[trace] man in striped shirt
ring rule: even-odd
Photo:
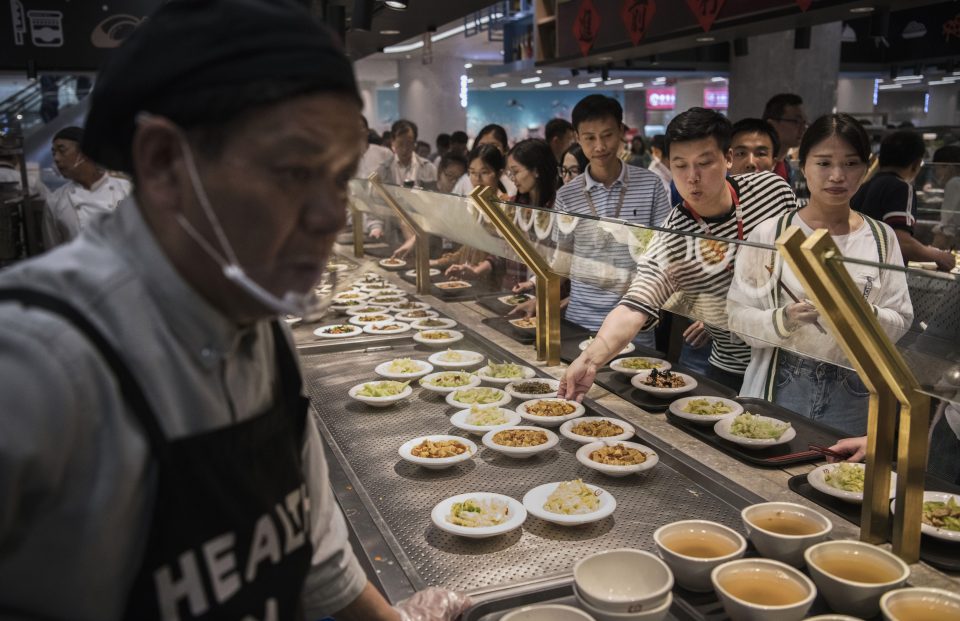
[[[572,118],[578,141],[590,163],[585,171],[558,190],[555,204],[558,211],[617,219],[647,226],[660,224],[670,210],[668,197],[659,178],[648,170],[626,164],[618,156],[624,132],[622,107],[615,99],[597,94],[582,99],[573,109]],[[599,330],[603,318],[616,307],[631,281],[636,264],[623,240],[615,240],[603,223],[585,218],[577,221],[575,230],[566,233],[554,227],[553,236],[561,255],[570,259],[571,290],[565,318],[590,330]],[[641,344],[653,346],[652,333],[643,336]]]
[[[726,331],[726,297],[732,278],[737,246],[714,238],[743,239],[762,221],[796,207],[796,199],[786,182],[774,173],[764,172],[726,178],[732,127],[724,115],[701,108],[693,108],[674,118],[668,126],[665,141],[665,153],[683,202],[672,209],[662,227],[682,234],[656,233],[638,266],[633,283],[619,304],[606,318],[591,346],[571,364],[561,382],[559,395],[580,400],[592,384],[597,370],[608,362],[641,330],[649,330],[657,324],[659,310],[665,309],[701,320],[713,340],[708,376],[739,391],[750,356],[750,348]]]

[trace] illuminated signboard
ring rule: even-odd
[[[703,107],[709,109],[727,109],[729,99],[727,87],[722,88],[704,88],[703,93]]]
[[[674,110],[676,102],[676,95],[675,88],[651,88],[646,91],[647,110]]]

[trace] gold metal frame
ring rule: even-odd
[[[429,236],[395,200],[386,190],[380,181],[378,174],[374,172],[368,178],[371,184],[377,191],[389,207],[394,211],[404,224],[410,228],[416,236],[415,253],[416,286],[418,294],[431,294],[431,285],[429,261]]]
[[[885,542],[890,528],[889,482],[897,429],[897,403],[900,407],[896,502],[892,541],[894,553],[910,564],[919,561],[923,489],[928,440],[930,398],[919,391],[920,385],[907,363],[884,332],[873,310],[854,284],[828,231],[821,229],[807,238],[797,226],[790,226],[776,242],[777,247],[821,312],[821,318],[829,325],[834,336],[870,391],[865,481],[861,525],[861,539],[874,544]]]
[[[364,241],[363,218],[363,213],[359,211],[351,200],[349,203],[352,219],[352,227],[354,255],[357,258],[364,258]]]
[[[536,283],[537,314],[536,341],[537,360],[546,360],[550,366],[560,365],[560,291],[561,277],[553,272],[544,258],[538,253],[525,235],[503,211],[492,202],[496,200],[496,192],[491,187],[477,187],[472,191],[470,196],[479,209],[494,225],[515,252],[537,276]]]

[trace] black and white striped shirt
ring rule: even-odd
[[[713,339],[709,363],[725,371],[740,374],[745,372],[751,356],[750,348],[723,328],[727,327],[726,300],[733,276],[733,268],[738,246],[691,236],[657,232],[638,265],[634,280],[620,303],[644,312],[649,316],[644,329],[655,327],[661,309],[704,321]],[[797,208],[795,195],[785,181],[775,173],[761,172],[727,178],[740,200],[745,238],[760,223],[783,212]],[[703,230],[685,207],[677,205],[672,210],[662,227],[684,233],[703,234]],[[729,214],[713,218],[705,218],[714,237],[737,239],[737,221],[733,208]]]

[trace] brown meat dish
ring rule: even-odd
[[[585,421],[573,426],[570,430],[575,434],[591,437],[608,437],[620,435],[625,431],[622,427],[605,420],[598,421]]]
[[[589,455],[591,460],[602,464],[616,466],[629,466],[641,464],[646,461],[646,455],[641,451],[619,443],[614,446],[605,447],[594,451]]]
[[[437,441],[425,440],[411,450],[411,454],[416,457],[425,458],[445,458],[454,457],[464,453],[469,449],[463,444],[454,440],[445,440]]]
[[[643,382],[644,385],[660,388],[678,388],[683,387],[687,384],[682,377],[670,371],[660,371],[654,368]]]
[[[546,443],[549,439],[544,431],[519,429],[501,431],[493,436],[493,442],[501,446],[514,447],[534,447]]]
[[[526,412],[535,416],[541,416],[556,417],[565,416],[573,413],[577,409],[573,404],[557,401],[540,401],[526,405]]]

